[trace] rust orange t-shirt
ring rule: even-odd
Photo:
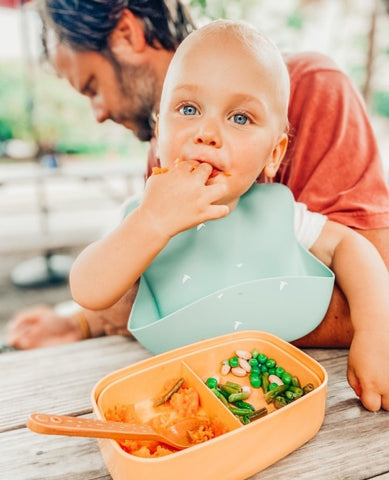
[[[290,134],[287,153],[274,180],[288,186],[294,194],[295,200],[306,204],[309,210],[326,215],[332,220],[350,227],[361,229],[371,229],[389,227],[389,191],[384,178],[382,165],[376,141],[361,96],[348,78],[329,57],[322,54],[309,52],[284,55],[291,79],[291,93],[289,109]],[[152,140],[149,154],[148,175],[159,162],[155,157],[155,140]]]

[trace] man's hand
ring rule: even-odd
[[[6,342],[18,349],[32,349],[53,346],[78,341],[82,339],[82,333],[78,321],[73,317],[61,317],[55,312],[54,308],[46,305],[37,305],[18,312],[8,326],[8,331],[6,335]]]

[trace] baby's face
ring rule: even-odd
[[[194,45],[190,45],[174,60],[166,79],[162,99],[159,119],[158,150],[162,166],[168,167],[177,159],[184,160],[194,160],[211,164],[213,170],[207,184],[220,183],[227,183],[229,195],[222,202],[234,207],[240,196],[250,188],[265,167],[273,158],[276,145],[281,137],[287,137],[283,133],[283,124],[277,102],[277,91],[274,74],[257,59],[237,42],[228,43],[213,43],[210,49],[195,40]]]

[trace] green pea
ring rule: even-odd
[[[218,384],[217,379],[213,377],[209,377],[206,381],[206,385],[210,388],[216,388]]]
[[[248,362],[251,367],[255,367],[254,366],[258,367],[258,360],[255,358],[250,358]]]
[[[250,383],[253,388],[259,388],[262,384],[261,377],[257,374],[251,373],[249,377],[249,379]]]
[[[275,375],[277,375],[280,379],[285,372],[285,369],[283,367],[277,366],[276,365],[275,371]]]
[[[269,375],[275,375],[275,368],[270,368],[269,370],[268,368]]]
[[[230,358],[229,361],[230,366],[233,367],[233,368],[238,366],[239,365],[239,361],[237,357],[235,356],[234,356]]]
[[[282,380],[284,384],[290,385],[292,382],[292,377],[289,373],[285,372],[286,373],[282,374],[281,379]]]
[[[250,373],[252,374],[256,374],[259,375],[261,371],[258,365],[256,366],[252,366]]]
[[[273,382],[271,383],[270,383],[268,387],[268,391],[274,390],[274,389],[278,387],[278,384],[274,382]]]
[[[268,367],[267,369],[266,365],[262,364],[261,367],[261,372],[263,373],[268,371]]]
[[[259,354],[257,357],[259,363],[264,364],[266,362],[267,358],[267,356],[263,354]]]
[[[251,353],[253,358],[256,359],[258,357],[259,353],[257,349],[253,349]]]
[[[275,367],[276,363],[274,359],[267,359],[265,363],[265,364],[268,369],[273,368]]]

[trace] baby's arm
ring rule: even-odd
[[[164,174],[151,176],[147,182],[142,202],[118,227],[105,237],[87,247],[76,260],[70,273],[70,285],[74,300],[86,309],[101,310],[108,308],[119,300],[133,285],[157,255],[174,235],[205,221],[222,217],[229,213],[229,207],[215,204],[225,193],[225,186],[218,184],[206,185],[213,168],[209,164],[187,161],[176,164]]]
[[[389,384],[387,380],[389,376],[389,274],[379,254],[373,245],[360,235],[352,230],[342,225],[329,221],[325,225],[320,236],[310,251],[332,269],[336,276],[336,281],[346,296],[349,304],[354,333],[350,348],[348,364],[348,378],[350,385],[361,399],[362,403],[367,409],[375,411],[381,408],[389,410]]]

